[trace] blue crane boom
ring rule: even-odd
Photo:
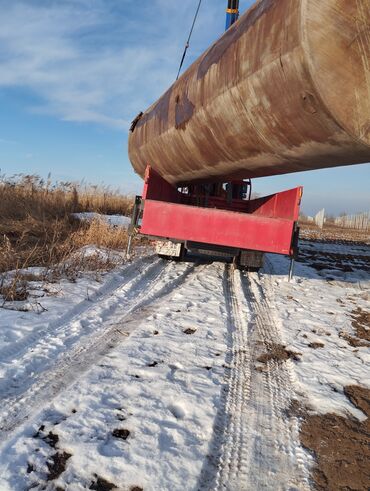
[[[238,20],[239,14],[239,0],[228,0],[228,2],[226,12],[226,23],[225,30],[227,30]]]

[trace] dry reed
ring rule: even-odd
[[[32,266],[41,266],[50,267],[68,259],[76,250],[87,245],[116,249],[123,249],[126,244],[126,231],[121,228],[113,228],[101,221],[96,220],[91,223],[81,222],[72,217],[72,213],[90,211],[105,214],[116,214],[129,215],[132,209],[133,199],[104,187],[63,183],[52,184],[50,178],[46,181],[35,175],[17,175],[10,178],[0,175],[0,272],[23,269]]]

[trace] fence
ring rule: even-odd
[[[370,230],[370,212],[365,212],[367,213],[363,213],[355,215],[347,215],[335,218],[335,225],[339,226],[339,227],[355,229],[360,230],[366,230],[364,231]]]
[[[321,229],[323,228],[325,221],[325,209],[323,209],[317,213],[314,218],[314,221],[317,226]]]

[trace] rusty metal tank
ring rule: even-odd
[[[142,176],[148,163],[169,182],[174,184],[259,177],[361,163],[370,162],[370,0],[260,0],[251,8],[216,42],[194,63],[170,89],[137,120],[129,137],[129,157],[136,172]]]

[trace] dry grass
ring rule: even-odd
[[[67,214],[75,212],[93,211],[104,214],[121,214],[128,215],[132,212],[133,201],[132,197],[123,195],[105,186],[97,186],[63,182],[52,184],[50,179],[46,181],[36,175],[16,175],[10,178],[0,175],[0,190],[2,198],[0,202],[0,217],[7,217],[17,219],[22,218],[28,215],[40,217],[63,217]]]
[[[66,262],[81,246],[92,245],[114,249],[123,249],[126,245],[126,231],[119,228],[113,228],[101,221],[96,220],[91,223],[81,222],[71,217],[71,213],[89,211],[107,214],[130,214],[134,200],[104,187],[78,185],[71,183],[60,183],[55,185],[36,176],[27,176],[19,175],[12,178],[0,177],[0,272],[23,269],[32,266],[43,266],[49,268],[61,262]],[[20,279],[8,292],[2,292],[7,297],[18,297]]]
[[[20,301],[25,301],[28,297],[28,282],[19,277],[15,276],[6,283],[3,277],[0,285],[0,294],[3,300],[3,303],[7,302]]]
[[[93,244],[97,246],[116,250],[120,250],[126,247],[127,243],[127,233],[125,229],[118,227],[112,227],[100,219],[95,219],[86,227],[81,227],[71,235],[70,240],[75,248],[80,248],[84,246]]]

